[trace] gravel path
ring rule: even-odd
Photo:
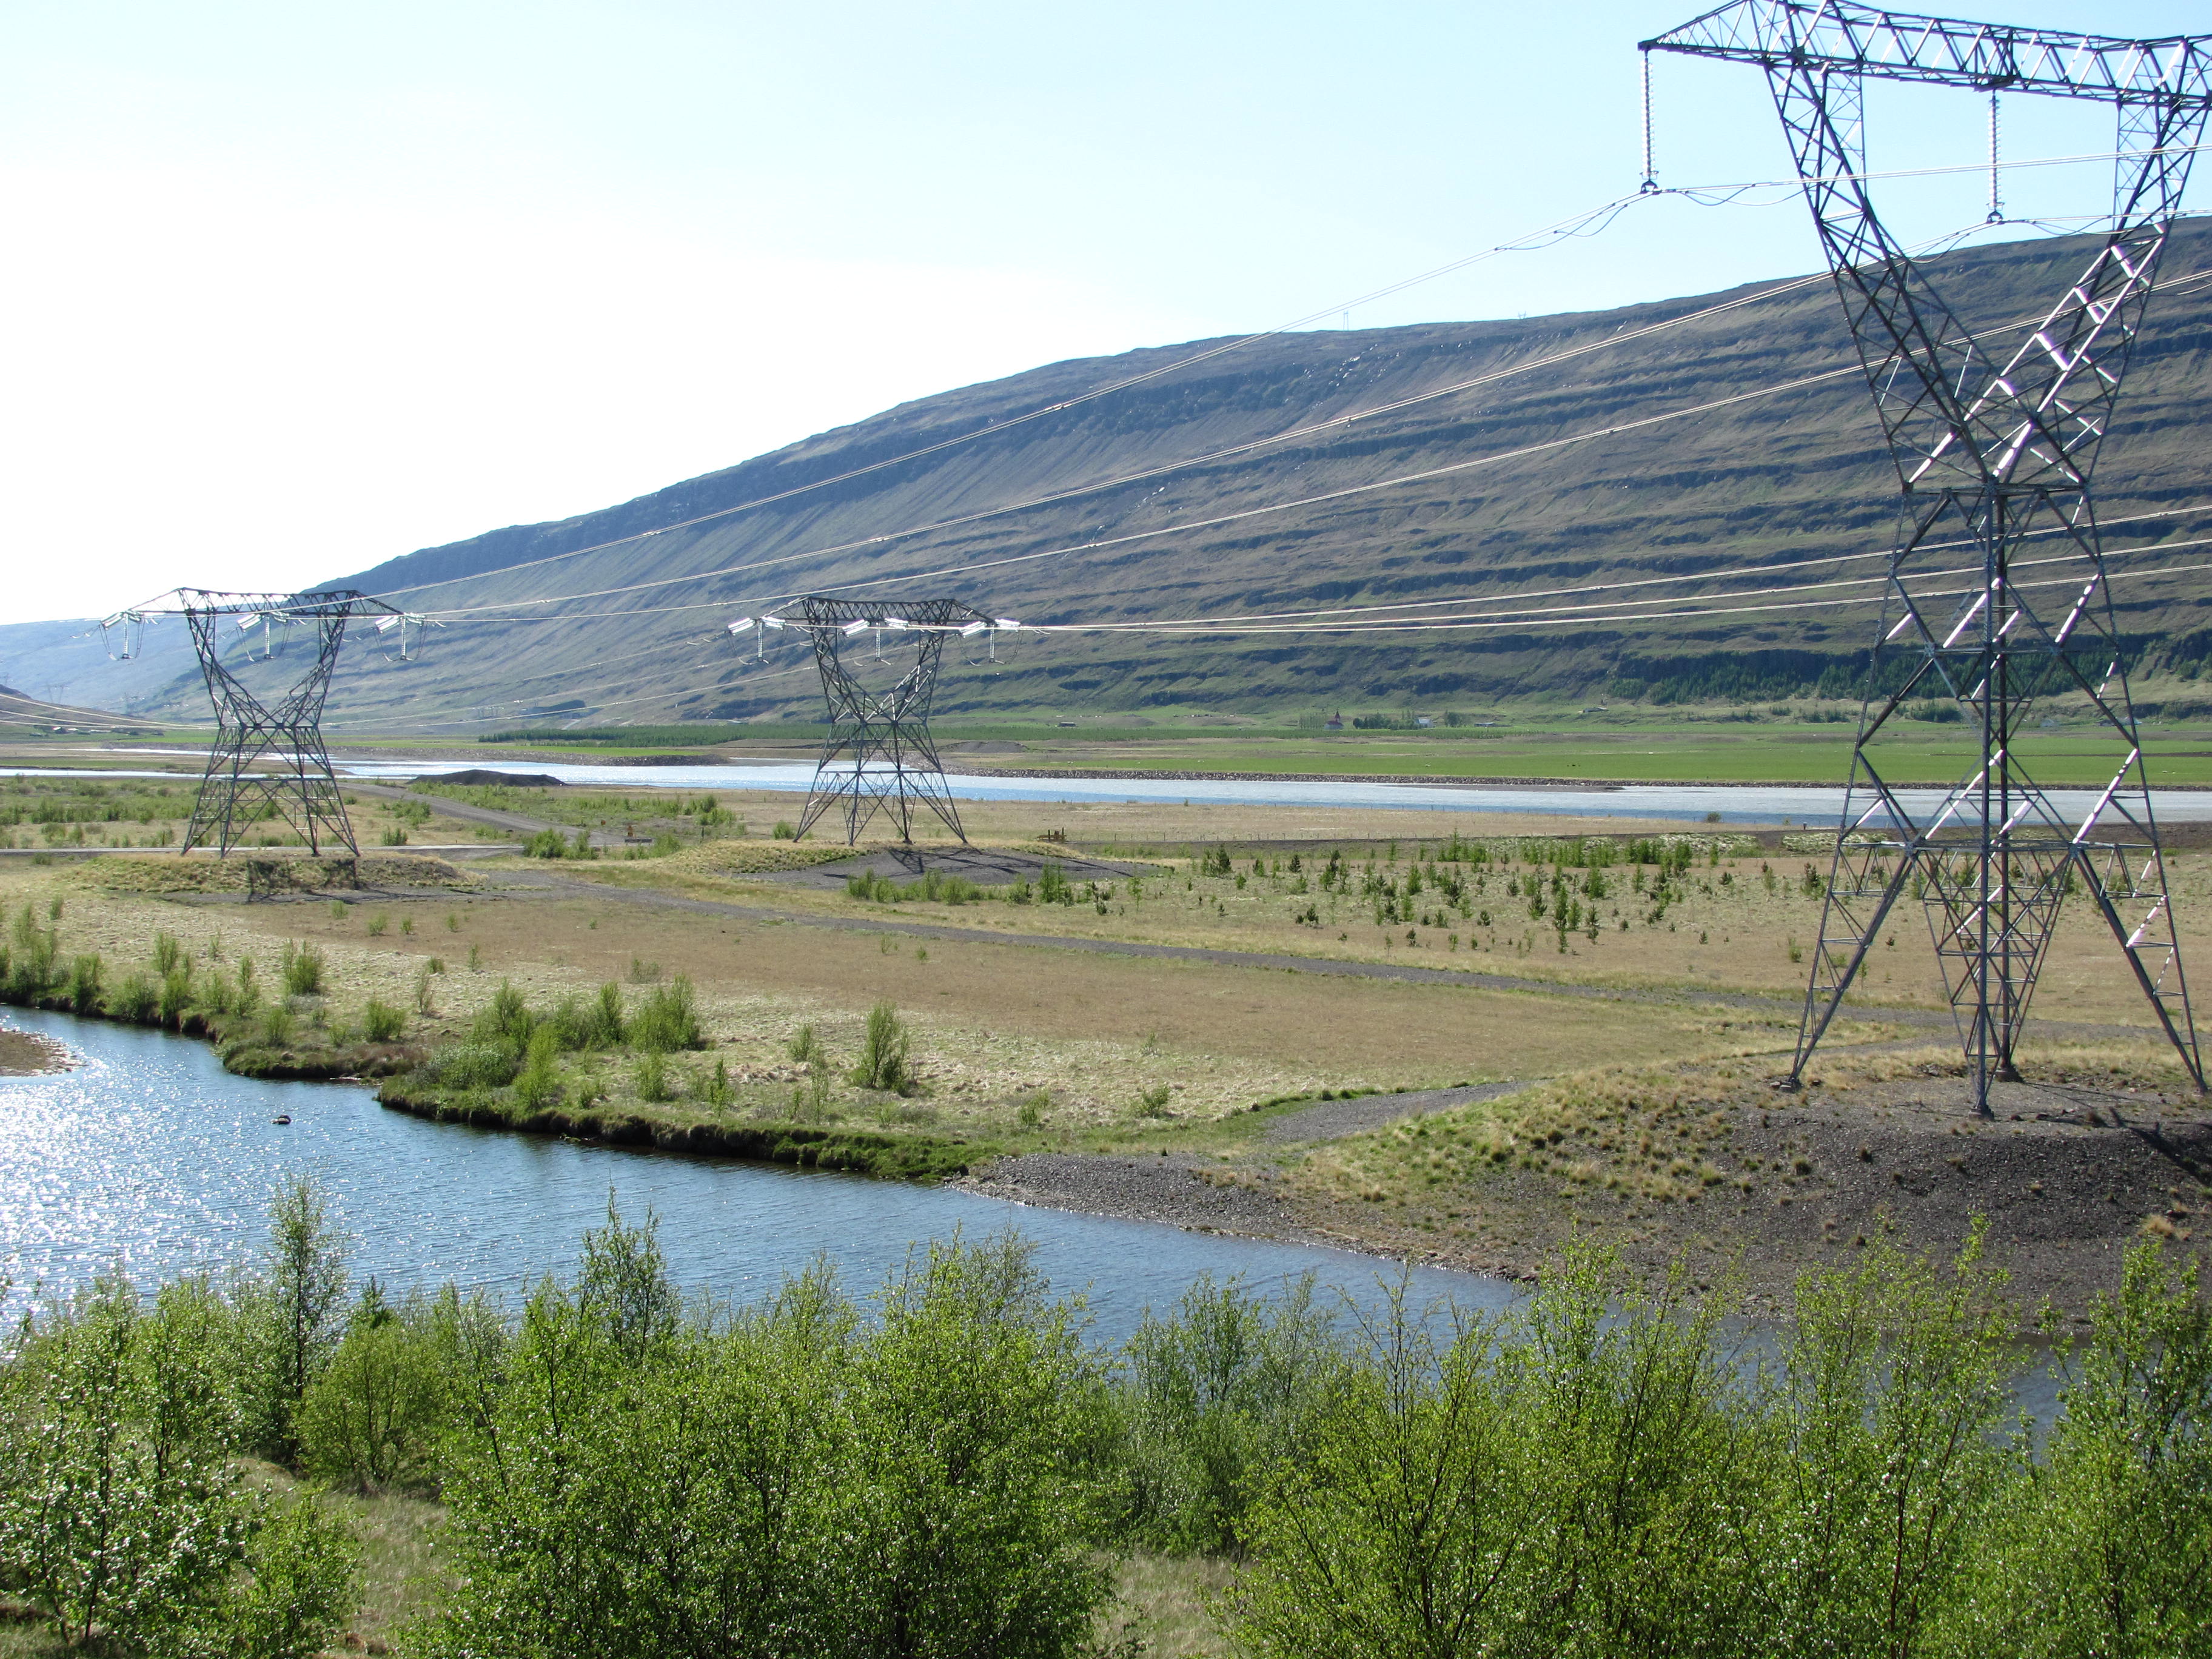
[[[1344,1138],[1404,1117],[1421,1115],[1468,1103],[1495,1098],[1530,1085],[1524,1080],[1435,1090],[1387,1092],[1326,1102],[1270,1120],[1260,1137],[1264,1143],[1306,1142]]]

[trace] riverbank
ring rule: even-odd
[[[79,955],[105,958],[97,1012],[136,975],[138,1022],[209,1032],[234,1070],[260,1077],[378,1077],[392,1111],[550,1142],[952,1182],[977,1196],[1240,1237],[1324,1243],[1522,1279],[1576,1236],[1605,1240],[1655,1279],[1680,1260],[1710,1283],[1738,1257],[1764,1306],[1785,1306],[1796,1273],[1887,1233],[1929,1250],[1954,1248],[1977,1212],[2020,1282],[2078,1311],[2127,1239],[2154,1232],[2175,1250],[2202,1252],[2212,1162],[2194,1106],[2114,975],[2095,916],[2071,914],[2051,946],[2035,1047],[2018,1125],[1969,1121],[1925,944],[1900,927],[1826,1043],[1813,1095],[1786,1100],[1770,1090],[1794,1043],[1803,942],[1819,924],[1818,878],[1735,836],[1463,839],[1291,852],[1270,841],[1164,854],[1174,811],[1152,807],[1138,843],[1078,836],[1048,846],[1101,872],[1052,902],[1017,903],[791,885],[766,865],[830,851],[758,837],[713,840],[659,860],[475,863],[459,884],[341,896],[134,891],[131,858],[0,872],[10,915],[54,940],[46,1006],[76,1006],[65,981]],[[592,1021],[633,1022],[681,983],[691,986],[697,1030],[664,1050],[590,1034]],[[2203,944],[2210,860],[2191,851],[2172,860],[2188,949]],[[270,998],[295,951],[324,963],[319,993]],[[890,1010],[896,1075],[865,1065],[875,1012]],[[265,989],[255,1010],[217,1009],[245,975]],[[389,1039],[367,1042],[372,1002]],[[1293,835],[1303,813],[1258,829]]]

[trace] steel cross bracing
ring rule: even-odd
[[[909,841],[916,806],[926,806],[963,843],[966,838],[927,725],[944,643],[947,638],[988,626],[992,620],[958,601],[939,599],[851,600],[810,596],[782,617],[787,624],[804,629],[813,645],[831,726],[799,830],[802,835],[834,809],[851,845],[879,810],[890,814],[901,841]],[[864,635],[888,633],[913,640],[915,659],[888,690],[872,691],[855,676],[841,653]]]
[[[400,614],[393,607],[351,588],[288,594],[220,592],[179,588],[170,603],[139,606],[134,617],[164,609],[180,611],[186,618],[219,726],[182,848],[212,843],[224,856],[260,823],[281,819],[303,836],[311,852],[320,853],[327,842],[356,856],[359,849],[320,734],[319,720],[349,620]],[[315,655],[308,668],[273,706],[263,702],[223,661],[222,621],[231,617],[261,625],[270,650],[278,628],[310,627],[315,630]]]
[[[2077,886],[2103,916],[2159,1021],[2200,1090],[2205,1083],[2090,496],[2089,483],[2212,99],[2212,36],[2138,40],[1906,15],[1847,4],[1743,0],[1645,43],[1642,48],[1753,63],[1765,69],[1903,487],[1901,517],[1790,1082],[1796,1085],[1903,896],[1924,907],[1983,1112],[1992,1079],[2013,1078],[2015,1047],[2063,898]],[[2017,347],[2004,355],[1978,341],[1881,222],[1866,179],[1863,86],[1867,76],[2112,102],[2119,127],[2111,227],[2079,276]],[[1911,811],[1887,777],[1884,744],[1908,701],[1948,701],[1979,734],[1974,766],[1929,811]],[[2064,696],[2067,715],[2107,740],[2108,778],[2085,813],[2062,813],[2036,775],[2035,701]],[[2032,599],[2012,581],[2010,562],[2022,538],[2052,532],[2079,578],[2055,604]],[[1922,550],[1957,533],[1978,551],[1965,560]]]

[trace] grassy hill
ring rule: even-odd
[[[1437,390],[1704,309],[1759,287],[1601,313],[1276,337],[1080,406],[1006,424],[1072,396],[1190,355],[1188,344],[1058,364],[931,398],[604,511],[422,550],[339,580],[453,616],[411,662],[362,652],[332,698],[331,728],[459,732],[534,725],[803,718],[817,694],[801,652],[787,644],[759,663],[721,634],[722,620],[810,590],[873,581],[863,592],[950,592],[991,612],[1040,623],[1103,623],[1501,595],[1715,568],[1731,578],[1766,563],[1882,545],[1892,527],[1897,487],[1856,374],[1415,483],[1089,552],[1058,550],[1468,461],[1757,391],[1851,362],[1833,291],[1820,283],[1447,397]],[[1377,636],[1024,636],[1002,642],[997,664],[962,661],[947,671],[938,707],[953,718],[1234,710],[1283,721],[1315,709],[1595,701],[1644,705],[1850,696],[1873,624],[1867,611],[1815,611],[1754,617]],[[2207,498],[2194,441],[2208,396],[2212,288],[2155,299],[2098,484],[2106,519]],[[2148,697],[2183,710],[2212,638],[2198,615],[2205,584],[2189,574],[2119,587]],[[1944,273],[1961,314],[1981,325],[2038,314],[2082,262],[2084,243],[1998,243],[1948,260]],[[907,536],[896,533],[1249,443],[1256,450],[1029,510]],[[978,431],[973,441],[733,515],[669,527]],[[2212,266],[2212,229],[2185,225],[2167,258],[2169,283]],[[1411,398],[1407,408],[1286,442],[1281,434]],[[2193,535],[2206,522],[2181,520],[2112,543]],[[196,680],[172,679],[177,712],[192,710]]]

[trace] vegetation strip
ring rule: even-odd
[[[1206,963],[1218,965],[1633,1002],[1692,1004],[1796,1013],[1796,1002],[1753,994],[1687,988],[1665,992],[1596,986],[1463,970],[1064,935],[1043,935],[955,927],[948,925],[772,909],[520,871],[501,872],[502,882],[561,892],[565,896],[614,897],[634,904],[690,910],[744,920],[962,941]],[[1952,1017],[1944,1011],[1854,1006],[1850,1016],[1915,1024],[1949,1025]]]
[[[443,1659],[550,1653],[623,1659],[781,1659],[793,1654],[1038,1659],[1230,1651],[1299,1659],[1366,1653],[1753,1656],[2196,1654],[2212,1620],[2207,1423],[2212,1420],[2212,1315],[2195,1267],[2142,1241],[2108,1275],[2084,1331],[2054,1356],[2062,1390],[2038,1432],[2016,1395],[2049,1356],[2010,1340],[2022,1311],[1972,1236],[1949,1260],[1873,1242],[1856,1261],[1799,1276],[1791,1317],[1747,1348],[1730,1286],[1644,1289],[1607,1253],[1572,1247],[1504,1310],[1336,1304],[1308,1276],[1271,1294],[1202,1277],[1115,1346],[1095,1342],[1083,1297],[1054,1293],[1019,1235],[927,1242],[874,1290],[855,1294],[820,1263],[748,1304],[683,1296],[649,1217],[587,1231],[574,1268],[534,1280],[519,1305],[450,1283],[396,1292],[352,1273],[351,1243],[325,1193],[299,1176],[277,1188],[261,1258],[141,1287],[118,1273],[33,1309],[0,1336],[0,1613],[73,1650],[182,1659],[307,1659],[333,1649]],[[1163,1580],[1204,1611],[1188,1644],[1159,1644]],[[412,1536],[411,1572],[392,1560],[394,1526]]]

